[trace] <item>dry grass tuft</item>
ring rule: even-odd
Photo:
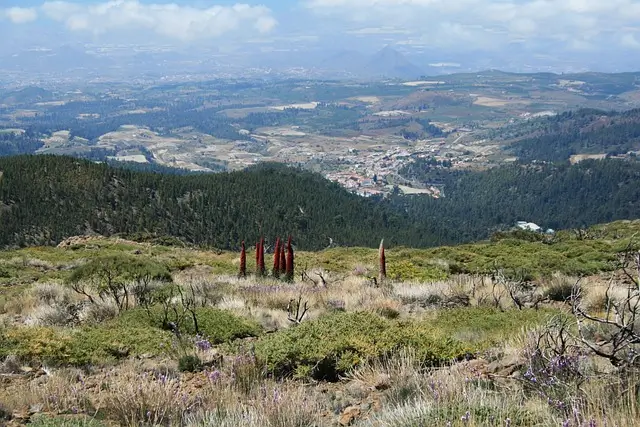
[[[139,373],[134,370],[125,370],[105,379],[105,382],[101,385],[100,402],[101,409],[112,419],[117,420],[120,425],[132,426],[145,425],[182,425],[188,414],[200,408],[205,398],[199,394],[187,392],[182,386],[180,379],[160,374]]]
[[[50,282],[38,283],[33,286],[30,291],[37,302],[44,305],[69,305],[73,300],[71,291],[69,289],[58,283]]]

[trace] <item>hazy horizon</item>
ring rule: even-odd
[[[196,73],[227,66],[284,69],[294,67],[340,69],[342,60],[353,61],[355,55],[371,55],[388,45],[402,55],[386,60],[401,62],[407,77],[419,72],[429,75],[494,68],[507,71],[524,72],[546,71],[559,72],[593,71],[614,72],[640,70],[640,1],[630,0],[570,0],[561,2],[545,0],[272,0],[235,2],[231,0],[176,0],[172,2],[132,0],[65,1],[5,0],[0,2],[0,37],[9,42],[0,45],[0,72],[62,73],[66,68],[135,71],[147,61],[149,67],[169,73],[179,70]],[[346,64],[343,69],[357,75],[359,68],[354,64]]]

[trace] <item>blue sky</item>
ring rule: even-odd
[[[287,38],[296,38],[310,45],[321,43],[336,48],[355,40],[374,40],[378,45],[389,44],[418,51],[427,49],[462,55],[466,52],[492,52],[506,55],[509,51],[529,52],[532,58],[543,58],[547,54],[594,58],[606,52],[608,58],[627,58],[640,54],[640,0],[261,0],[173,0],[76,0],[56,1],[34,0],[0,0],[0,31],[12,41],[23,43],[54,30],[64,40],[107,42],[117,38],[150,43],[201,43],[205,44],[249,41],[276,44]]]

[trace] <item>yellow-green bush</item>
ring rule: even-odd
[[[446,279],[447,274],[439,268],[431,266],[427,266],[421,267],[408,260],[398,260],[400,261],[389,262],[387,268],[387,275],[390,279],[400,281],[417,281],[426,282]]]
[[[256,356],[265,363],[269,371],[278,376],[288,376],[296,373],[310,376],[317,379],[334,380],[365,360],[382,356],[403,347],[414,347],[425,363],[436,364],[463,356],[473,350],[462,343],[442,336],[435,337],[428,328],[414,322],[390,320],[369,312],[358,312],[354,313],[335,313],[264,337],[256,343]]]
[[[256,344],[256,355],[267,367],[270,372],[277,376],[309,376],[317,379],[334,380],[364,361],[380,357],[402,348],[413,348],[422,362],[428,365],[436,365],[486,350],[497,343],[515,335],[525,327],[543,323],[553,313],[542,310],[515,310],[507,312],[482,308],[465,308],[439,311],[432,319],[418,321],[387,319],[370,312],[334,313],[289,329],[262,337]]]

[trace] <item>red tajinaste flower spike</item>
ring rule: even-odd
[[[280,274],[284,274],[286,271],[286,265],[285,246],[284,241],[282,241],[280,247],[280,261],[279,259],[280,265]]]
[[[286,281],[293,281],[294,275],[294,254],[293,249],[291,243],[292,238],[289,236],[287,244],[286,270]]]
[[[239,277],[244,278],[246,277],[246,252],[245,243],[243,239],[241,246],[240,264],[239,273]]]
[[[274,277],[279,277],[280,273],[280,239],[281,238],[277,237],[275,245],[274,254],[273,266],[273,270],[272,273]]]

